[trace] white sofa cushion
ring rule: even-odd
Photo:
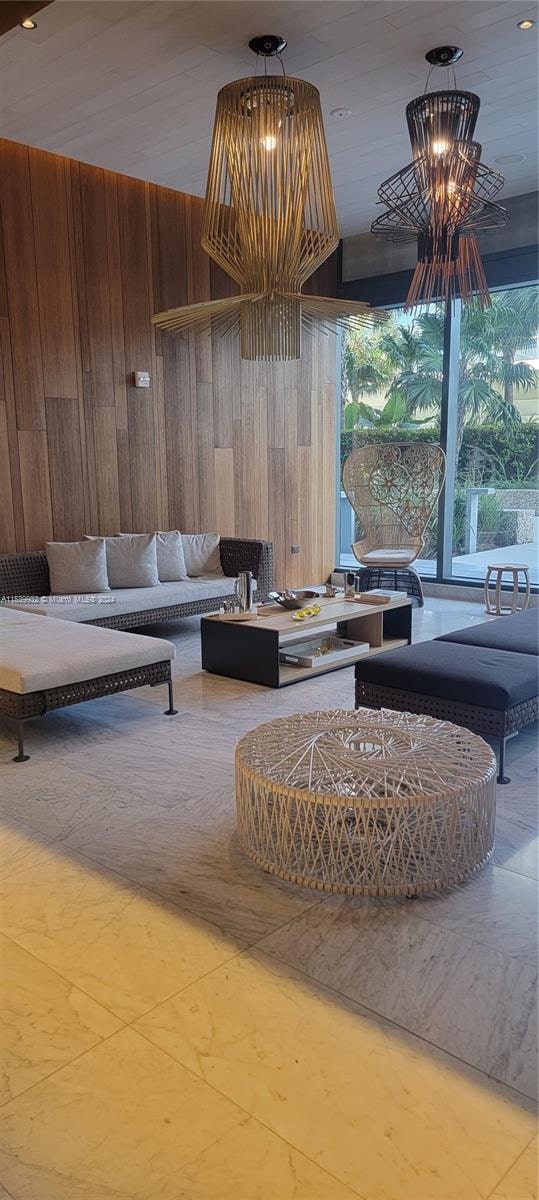
[[[46,552],[49,570],[51,594],[69,594],[90,592],[97,593],[109,591],[109,582],[107,572],[107,562],[104,538],[95,538],[76,542],[46,542]]]
[[[211,575],[224,576],[220,558],[220,535],[216,533],[203,533],[201,534],[182,534],[182,539],[187,573],[189,577],[197,577]]]
[[[105,538],[108,579],[111,589],[122,588],[144,588],[157,586],[159,582],[157,564],[156,533],[142,534],[133,534],[129,533]]]
[[[30,614],[17,614],[19,618],[14,620],[10,612],[0,609],[0,627],[2,634],[0,660],[0,688],[21,694],[79,682],[159,662],[173,660],[176,646],[166,640],[113,630],[61,621],[48,621]],[[19,620],[27,615],[28,621]]]
[[[156,532],[157,562],[158,573],[160,582],[174,582],[187,579],[188,575],[185,560],[182,536],[178,530]]]
[[[117,589],[105,596],[67,596],[36,597],[36,604],[20,603],[10,605],[10,609],[29,613],[47,615],[64,620],[79,622],[97,620],[157,608],[164,608],[208,599],[215,600],[215,611],[218,611],[221,597],[233,595],[235,579],[230,577],[206,577],[177,582],[161,583],[151,589],[143,588]]]
[[[156,548],[158,577],[160,582],[173,582],[187,579],[187,573],[181,532],[176,530],[157,531],[155,535],[156,539]],[[133,535],[120,533],[120,537],[128,537]]]

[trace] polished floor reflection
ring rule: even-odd
[[[149,689],[64,710],[33,724],[28,734],[29,763],[15,767],[7,734],[0,742],[2,790],[0,912],[0,949],[3,992],[1,1043],[0,1200],[375,1200],[533,1200],[537,1192],[534,1099],[536,1089],[537,795],[536,729],[526,731],[508,745],[509,786],[498,789],[497,841],[493,862],[470,883],[414,902],[360,900],[322,895],[278,882],[244,859],[234,838],[233,757],[236,738],[259,722],[300,710],[353,705],[352,667],[278,692],[201,673],[197,623],[194,619],[167,628],[177,645],[177,718],[165,719],[163,688]],[[485,619],[480,605],[431,600],[414,615],[414,636],[423,640]]]

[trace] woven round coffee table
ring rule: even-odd
[[[382,710],[312,712],[283,718],[259,726],[241,739],[236,749],[236,798],[239,842],[246,854],[264,869],[287,881],[328,892],[385,896],[412,896],[446,887],[470,877],[490,859],[494,841],[496,762],[493,752],[481,738],[453,724],[430,717]]]

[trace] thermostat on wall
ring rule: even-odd
[[[135,387],[140,388],[150,388],[150,373],[147,371],[134,371],[135,383]]]

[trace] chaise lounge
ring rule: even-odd
[[[2,645],[0,668],[0,715],[15,724],[19,750],[13,762],[25,762],[29,757],[24,751],[24,721],[58,708],[147,685],[153,686],[163,682],[167,683],[169,700],[167,715],[175,715],[170,663],[176,655],[174,643],[157,638],[105,629],[92,628],[84,624],[59,620],[50,621],[41,615],[0,607],[0,638]]]

